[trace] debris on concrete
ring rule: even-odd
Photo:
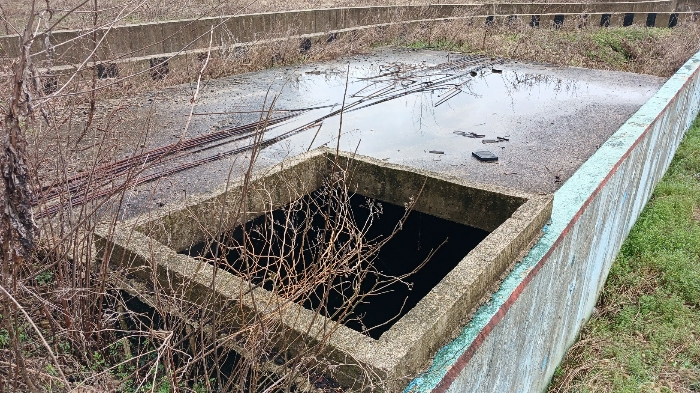
[[[533,192],[553,192],[622,124],[664,83],[662,79],[648,76],[564,67],[556,69],[537,64],[500,62],[477,56],[451,57],[446,64],[446,52],[387,49],[336,61],[272,70],[231,78],[213,80],[196,103],[196,116],[188,133],[190,139],[221,132],[223,138],[165,150],[173,154],[156,154],[157,161],[144,177],[139,177],[132,197],[150,206],[152,190],[139,179],[163,178],[163,173],[180,188],[209,190],[226,181],[224,173],[235,159],[250,150],[261,120],[259,110],[263,107],[268,89],[280,95],[264,138],[259,163],[261,167],[275,164],[281,157],[292,156],[322,145],[337,147],[340,112],[344,113],[340,149],[380,159],[390,157],[389,162],[417,167],[475,181]],[[152,115],[154,124],[168,124],[187,118],[191,110],[191,85],[169,90],[167,99],[138,109],[122,127],[141,127],[138,119]],[[484,166],[479,160],[464,159],[472,152],[488,149],[507,146],[508,154],[498,154],[498,162],[520,168],[518,176],[504,176],[497,166]],[[167,127],[149,135],[148,146],[159,149],[173,144],[179,136]],[[541,151],[548,152],[548,162],[556,163],[561,182],[555,183],[552,176],[543,176],[533,168],[541,167]],[[425,160],[430,146],[450,148],[450,154],[431,154],[432,160]],[[457,84],[462,92],[449,98],[449,105],[434,106],[435,102],[455,94]],[[163,190],[155,195],[171,201],[173,192]],[[487,146],[480,142],[491,138],[500,142]],[[348,87],[345,107],[341,108],[347,81]],[[135,97],[145,104],[148,95]],[[236,170],[243,171],[242,164],[236,163]],[[220,125],[222,129],[210,130],[213,125]],[[120,177],[128,174],[119,167]],[[491,73],[494,68],[503,73]]]
[[[445,154],[444,151],[432,150],[430,150],[429,153],[436,154],[441,154],[439,155]]]
[[[453,131],[453,133],[466,137],[473,138],[483,138],[486,136],[483,134],[477,134],[473,132],[468,132],[460,131],[456,130],[458,131]]]
[[[478,160],[488,162],[494,162],[498,160],[498,157],[493,153],[489,151],[475,151],[477,152],[472,152],[472,155],[478,159]]]

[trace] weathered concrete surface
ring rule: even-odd
[[[461,260],[458,265],[415,306],[377,340],[318,316],[301,306],[292,304],[259,287],[254,287],[232,274],[220,269],[214,274],[214,267],[205,262],[177,253],[179,249],[228,229],[239,221],[230,218],[238,215],[231,207],[240,204],[242,181],[224,186],[210,194],[189,200],[185,205],[162,208],[118,225],[116,229],[99,233],[101,247],[107,247],[110,264],[124,275],[147,282],[155,277],[162,287],[175,293],[182,293],[193,302],[208,299],[239,302],[248,309],[264,313],[286,303],[280,316],[286,328],[310,341],[334,329],[327,344],[336,354],[328,355],[342,364],[333,376],[347,386],[363,385],[367,377],[354,365],[359,364],[372,370],[372,378],[378,377],[389,391],[398,391],[425,366],[436,350],[451,338],[503,275],[540,235],[551,211],[551,195],[538,196],[491,186],[475,185],[461,180],[343,152],[336,159],[334,150],[321,148],[283,162],[251,177],[250,192],[246,194],[246,217],[277,208],[320,186],[321,180],[338,168],[351,168],[350,189],[372,198],[403,204],[417,197],[415,209],[463,223],[476,224],[489,229],[490,234]],[[225,315],[234,322],[237,317]],[[220,308],[235,310],[239,307]]]
[[[497,66],[503,73],[493,73],[487,58],[465,92],[435,107],[444,96],[442,92],[420,92],[344,114],[340,148],[390,162],[433,171],[475,182],[500,186],[532,193],[553,193],[621,125],[658,89],[664,80],[651,76],[524,63],[507,62]],[[257,110],[277,96],[276,109],[320,107],[267,131],[270,138],[341,108],[348,67],[350,71],[346,106],[361,99],[352,95],[376,82],[373,78],[392,69],[404,69],[419,81],[435,80],[441,76],[424,76],[431,68],[462,57],[447,52],[396,50],[388,49],[361,56],[314,65],[272,70],[211,81],[202,87],[194,112],[200,114],[193,118],[187,136],[201,135],[223,127],[249,123],[259,119],[260,113],[233,113]],[[155,205],[173,203],[198,193],[210,192],[246,167],[247,162],[242,154],[171,176],[167,180],[138,187],[127,195],[123,212],[125,217],[137,215]],[[144,103],[143,111],[134,115],[134,123],[141,124],[147,119],[155,126],[149,132],[148,146],[161,146],[174,141],[182,135],[182,126],[190,112],[191,85],[164,90],[159,96],[146,95],[137,98]],[[261,168],[319,146],[336,147],[339,124],[339,116],[325,119],[320,129],[315,127],[293,135],[263,150],[257,162]],[[170,165],[224,152],[243,143],[237,142],[173,161]],[[497,164],[478,162],[470,154],[477,150],[492,150],[500,157]],[[487,136],[481,139],[456,135],[453,131],[474,132]],[[509,142],[482,144],[482,139],[492,139],[509,136]],[[470,73],[470,67],[449,73]]]
[[[682,137],[700,110],[700,52],[692,58],[593,155],[555,194],[552,218],[541,239],[522,262],[515,267],[488,304],[480,308],[458,338],[438,352],[429,371],[412,382],[406,390],[414,392],[463,392],[468,391],[491,392],[537,392],[545,389],[555,369],[591,313],[615,256],[656,185],[666,170]]]
[[[695,11],[697,12],[700,5],[700,3],[696,0],[675,0],[675,11]]]
[[[99,29],[95,37],[81,30],[66,30],[53,32],[47,37],[40,35],[32,48],[35,62],[50,60],[50,66],[79,64],[89,57],[97,42],[97,62],[115,61],[146,56],[176,55],[182,51],[208,49],[210,42],[210,31],[213,31],[212,44],[216,50],[234,44],[294,35],[324,33],[363,26],[456,18],[520,15],[524,16],[545,15],[619,14],[636,13],[639,19],[645,18],[647,13],[693,12],[698,9],[689,10],[687,5],[677,12],[675,2],[667,0],[637,1],[636,2],[576,3],[454,4],[434,4],[427,6],[384,6],[319,9],[202,18],[107,27]],[[0,57],[12,58],[19,56],[19,38],[15,36],[0,36]]]

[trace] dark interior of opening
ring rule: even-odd
[[[319,285],[311,295],[294,299],[308,309],[314,310],[353,329],[377,339],[401,317],[409,311],[479,243],[488,235],[486,231],[412,210],[397,233],[382,246],[371,261],[365,261],[375,269],[363,278],[352,272],[340,275],[329,285]],[[252,278],[252,282],[268,290],[273,290],[274,285],[284,285],[305,272],[313,271],[313,265],[328,246],[332,232],[333,222],[337,221],[338,199],[328,198],[329,191],[317,190],[294,203],[248,222],[218,239],[220,243],[209,241],[197,244],[180,252],[195,257],[213,258],[212,249],[221,256],[220,266],[240,276]],[[407,211],[404,207],[354,194],[348,197],[350,210],[345,209],[359,228],[367,228],[363,240],[375,244],[390,235]],[[360,292],[366,293],[387,279],[383,275],[396,277],[410,273],[424,261],[434,251],[433,255],[418,272],[399,282],[393,282],[376,294],[372,294],[350,308],[346,299],[356,291],[353,281],[359,283]],[[343,234],[332,243],[339,256],[358,245],[351,235]],[[241,245],[244,239],[244,230],[248,236],[246,250],[257,255],[254,269],[250,267],[250,258],[241,258]],[[279,259],[282,255],[296,262],[285,268],[280,266]],[[346,310],[345,315],[338,315],[342,310]],[[275,276],[277,283],[269,278]]]

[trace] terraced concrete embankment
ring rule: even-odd
[[[693,57],[574,174],[555,194],[551,221],[545,229],[543,236],[524,260],[515,267],[489,302],[480,308],[458,338],[440,350],[436,355],[429,371],[413,381],[406,390],[417,392],[463,392],[467,391],[500,392],[532,392],[543,391],[568,348],[591,313],[615,256],[658,182],[666,171],[683,136],[700,110],[700,52]]]
[[[396,24],[413,24],[431,21],[463,19],[478,20],[491,23],[499,19],[510,20],[518,18],[533,26],[557,26],[575,18],[578,24],[587,23],[604,26],[626,26],[636,24],[660,27],[674,27],[682,18],[694,17],[699,5],[687,2],[680,4],[674,0],[656,0],[635,2],[575,3],[546,3],[436,4],[425,6],[379,6],[304,10],[192,19],[117,26],[103,26],[94,31],[82,30],[64,30],[40,34],[34,42],[31,52],[36,65],[55,71],[69,71],[78,68],[95,70],[101,78],[117,77],[122,63],[130,63],[130,67],[158,70],[150,74],[156,79],[178,67],[177,61],[187,57],[196,58],[210,49],[219,50],[289,38],[298,38],[304,51],[320,40],[325,41],[333,40],[336,35],[374,27]],[[16,58],[20,52],[19,36],[0,36],[0,58]]]

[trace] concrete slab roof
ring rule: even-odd
[[[136,98],[144,104],[132,121],[137,123],[148,117],[151,125],[144,147],[156,147],[254,122],[264,118],[283,119],[269,127],[262,137],[267,146],[260,153],[255,166],[262,169],[318,146],[336,147],[390,162],[458,177],[473,182],[491,184],[531,193],[552,193],[620,127],[665,81],[661,78],[644,75],[527,63],[425,50],[383,49],[371,53],[318,64],[281,68],[203,82],[194,105],[190,101],[195,85],[184,85]],[[127,194],[123,208],[123,218],[139,214],[153,206],[174,203],[190,195],[209,192],[248,168],[250,134],[240,133],[207,145],[207,149],[166,159],[149,170],[154,172],[202,163],[154,182],[142,184]],[[496,163],[481,162],[471,154],[486,149],[499,157]],[[195,114],[184,131],[191,110]]]

